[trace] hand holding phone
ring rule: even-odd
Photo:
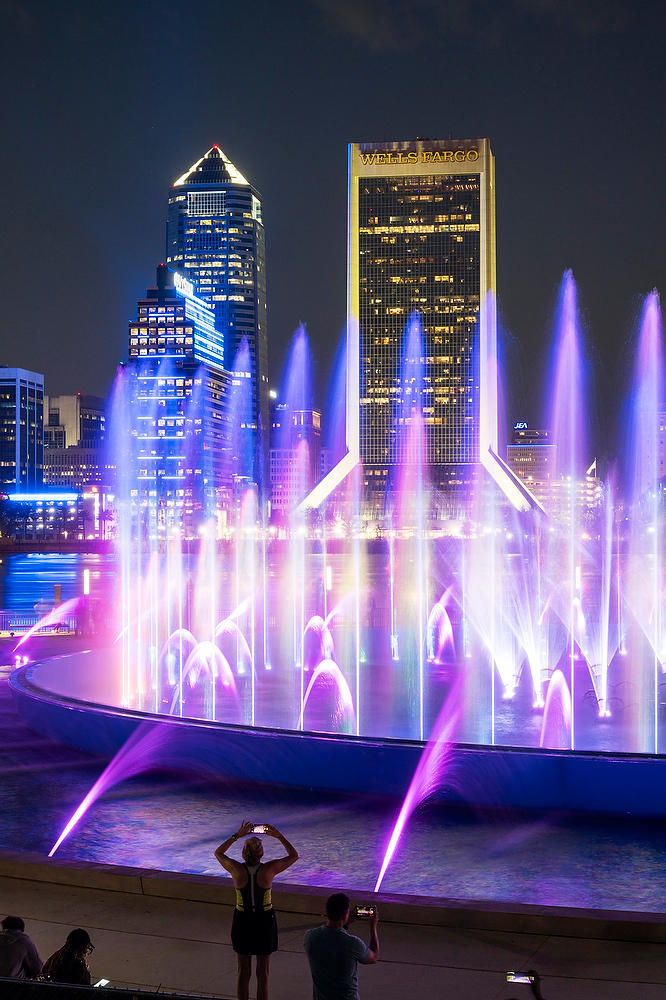
[[[506,982],[525,984],[530,984],[534,983],[535,979],[534,975],[520,973],[508,972],[506,975]]]

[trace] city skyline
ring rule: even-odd
[[[451,7],[363,0],[353,19],[342,3],[304,0],[278,12],[261,2],[250,12],[228,11],[224,37],[239,38],[252,26],[254,69],[244,76],[240,50],[226,46],[224,65],[212,56],[211,41],[220,22],[217,5],[205,2],[193,19],[168,4],[159,19],[123,3],[101,16],[75,2],[65,18],[37,4],[10,11],[5,38],[5,130],[12,153],[3,164],[3,188],[12,194],[6,217],[3,280],[9,306],[3,358],[10,366],[28,363],[19,353],[28,346],[52,393],[75,391],[106,393],[124,351],[124,326],[144,282],[145,271],[161,258],[164,241],[164,189],[215,141],[262,191],[268,236],[269,356],[271,383],[277,385],[289,340],[300,319],[306,321],[313,343],[318,403],[323,406],[334,350],[343,331],[345,306],[345,153],[348,140],[424,134],[489,135],[497,160],[499,318],[508,343],[511,415],[540,425],[546,337],[562,271],[571,266],[579,283],[597,381],[598,410],[614,414],[627,387],[622,374],[642,296],[663,282],[666,265],[660,234],[663,200],[660,172],[662,135],[653,130],[665,73],[656,42],[663,11],[652,2],[638,15],[625,1],[599,7],[590,0],[573,6],[470,3]],[[50,168],[36,185],[26,165],[37,142],[48,151]],[[177,54],[182,63],[179,93],[164,88]],[[138,39],[144,43],[141,63],[129,78],[124,69]],[[40,295],[32,290],[38,272]]]

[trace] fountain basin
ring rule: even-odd
[[[9,682],[20,715],[31,728],[53,739],[105,757],[112,757],[140,725],[155,730],[164,747],[163,766],[171,770],[199,771],[231,779],[296,788],[401,797],[406,793],[424,745],[418,742],[254,727],[151,714],[122,708],[115,704],[115,672],[103,670],[110,656],[109,651],[97,650],[44,660],[14,671]],[[482,808],[510,808],[534,810],[561,810],[641,817],[666,817],[666,799],[659,793],[666,778],[666,758],[648,755],[609,754],[457,744],[435,798]]]

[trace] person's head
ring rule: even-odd
[[[68,950],[84,958],[94,948],[89,935],[83,928],[78,928],[73,930],[68,934],[65,945]]]
[[[326,915],[328,919],[333,922],[345,921],[349,913],[350,905],[350,899],[345,893],[335,893],[328,897],[326,904]]]
[[[242,857],[247,864],[257,864],[263,856],[263,845],[261,841],[258,837],[253,836],[247,839],[244,843],[242,850]]]
[[[23,919],[17,916],[8,915],[2,920],[1,925],[3,930],[13,930],[23,932],[25,928],[25,925]]]

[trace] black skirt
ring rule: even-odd
[[[278,950],[278,934],[275,913],[272,909],[268,911],[263,911],[256,913],[250,913],[234,910],[232,923],[231,936],[233,949],[236,953],[244,955],[268,955]]]

